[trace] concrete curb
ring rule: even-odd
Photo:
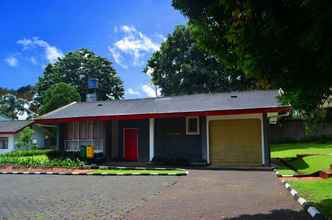
[[[281,175],[278,170],[277,172],[277,169],[273,169],[274,172],[277,177],[296,177],[296,175]]]
[[[117,169],[121,170],[125,169],[140,170],[173,170],[176,168],[166,168],[150,167],[134,167],[118,166],[107,166],[91,165],[86,165],[82,166],[83,168],[94,169]]]
[[[296,190],[292,188],[288,182],[284,180],[281,180],[281,182],[285,188],[291,195],[303,208],[314,220],[326,220],[324,216],[318,211],[318,209],[313,206],[310,205],[307,200],[300,196]],[[281,177],[281,175],[277,172],[279,171],[274,170],[274,172],[277,177]]]
[[[186,171],[183,173],[137,173],[133,172],[133,173],[120,174],[122,173],[115,174],[105,173],[89,173],[69,172],[19,172],[15,171],[11,172],[4,172],[0,171],[0,175],[4,174],[13,175],[66,175],[85,176],[184,176],[188,175],[188,171]]]

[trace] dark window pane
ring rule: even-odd
[[[192,133],[198,132],[197,122],[197,118],[189,118],[188,121],[188,132],[194,132]]]
[[[8,137],[0,137],[0,149],[8,149]]]

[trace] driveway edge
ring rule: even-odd
[[[288,182],[284,180],[281,180],[281,182],[285,188],[291,195],[303,208],[314,220],[326,220],[325,218],[316,207],[310,205],[307,200],[300,196],[296,190],[292,188]],[[274,169],[274,172],[277,177],[283,177],[278,173],[279,172]]]
[[[134,173],[136,172],[123,174],[119,173],[115,174],[105,173],[89,173],[69,172],[19,172],[15,171],[11,172],[6,172],[0,171],[0,175],[4,174],[15,175],[66,175],[85,176],[184,176],[188,175],[188,171],[186,171],[183,173]]]

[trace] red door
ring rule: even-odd
[[[137,161],[138,157],[138,129],[131,129],[126,128],[125,130],[124,128],[124,137],[125,155],[125,160],[132,161]]]

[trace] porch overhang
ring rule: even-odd
[[[207,111],[185,112],[148,113],[144,114],[134,114],[112,115],[101,115],[91,116],[60,118],[55,118],[35,119],[33,123],[44,124],[58,124],[83,121],[92,120],[90,121],[96,120],[100,121],[119,120],[140,120],[154,118],[172,118],[176,117],[197,116],[205,116],[226,115],[230,115],[253,114],[262,113],[283,112],[287,112],[291,110],[291,106],[282,106],[278,107],[270,107],[262,108],[242,109],[223,110]]]

